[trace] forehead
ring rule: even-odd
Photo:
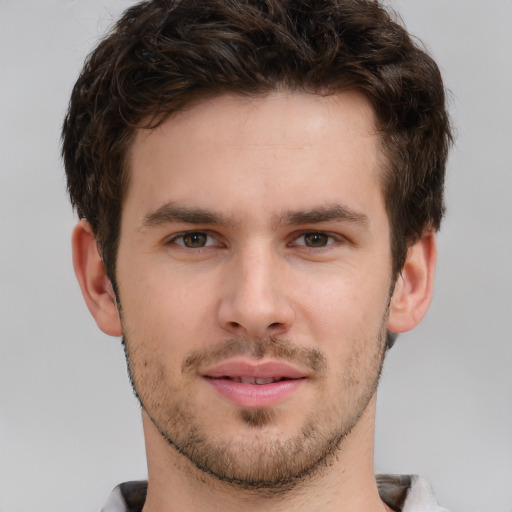
[[[341,191],[345,201],[358,203],[359,196],[375,194],[381,161],[373,109],[362,94],[351,91],[328,96],[315,94],[284,92],[257,97],[226,95],[204,100],[170,117],[154,130],[138,130],[129,154],[130,178],[126,202],[137,201],[142,209],[153,209],[171,200],[200,203],[192,206],[234,208],[257,203],[274,215],[279,213],[278,205],[291,209],[316,207],[321,203],[337,203]]]
[[[324,95],[313,93],[282,91],[256,96],[246,96],[227,94],[197,101],[170,116],[158,128],[137,130],[133,146],[143,144],[150,138],[155,139],[164,131],[191,135],[206,142],[214,140],[221,144],[276,147],[282,144],[301,146],[326,142],[337,135],[332,131],[352,132],[363,137],[376,136],[376,120],[373,108],[363,94],[356,91],[347,91],[334,94]]]

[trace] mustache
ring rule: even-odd
[[[233,357],[245,356],[257,360],[267,357],[292,363],[309,370],[318,376],[324,375],[327,368],[327,358],[321,351],[300,346],[285,338],[273,336],[258,340],[249,340],[245,338],[235,338],[227,340],[218,345],[206,350],[198,350],[190,351],[184,358],[181,369],[184,374],[196,373],[207,367]]]

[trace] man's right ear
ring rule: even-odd
[[[115,297],[111,284],[107,276],[104,263],[98,251],[98,245],[93,231],[88,221],[82,220],[75,226],[72,236],[73,262],[74,270],[87,306],[100,329],[107,334],[114,336],[121,336],[123,332]]]

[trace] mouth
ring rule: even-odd
[[[289,379],[285,377],[273,377],[269,378],[253,377],[234,377],[224,376],[220,378],[230,380],[237,383],[256,385],[263,385],[270,384],[276,382],[281,382],[287,380],[297,380],[295,379]],[[209,378],[214,378],[212,377],[206,377]]]
[[[296,392],[304,384],[308,381],[309,377],[305,372],[289,364],[275,361],[258,362],[254,363],[250,361],[238,360],[231,360],[208,369],[201,375],[220,397],[234,405],[245,408],[267,408],[277,405]]]

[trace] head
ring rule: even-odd
[[[115,288],[117,251],[123,201],[130,182],[129,150],[137,128],[154,128],[170,116],[202,99],[228,93],[244,96],[258,96],[281,90],[298,91],[329,95],[348,90],[360,91],[374,108],[384,162],[381,178],[382,191],[391,226],[391,247],[394,276],[400,272],[409,246],[428,230],[438,230],[443,214],[443,189],[446,158],[451,137],[440,72],[433,60],[376,1],[334,1],[329,2],[192,0],[185,2],[161,0],[141,3],[128,10],[110,33],[89,57],[73,91],[63,130],[63,153],[71,201],[79,216],[89,222],[97,238],[109,277]]]
[[[399,332],[412,328],[424,314],[430,300],[435,251],[432,235],[442,218],[444,168],[450,136],[440,73],[431,59],[375,1],[317,2],[190,0],[186,2],[148,2],[129,9],[110,34],[90,56],[75,87],[65,124],[63,150],[72,202],[89,227],[75,231],[75,266],[89,307],[103,331],[124,336],[133,383],[144,410],[150,448],[164,439],[198,469],[232,484],[256,488],[289,485],[335,462],[337,451],[349,434],[370,443],[371,409],[386,346],[386,331]],[[107,275],[115,291],[109,303],[103,292]]]

